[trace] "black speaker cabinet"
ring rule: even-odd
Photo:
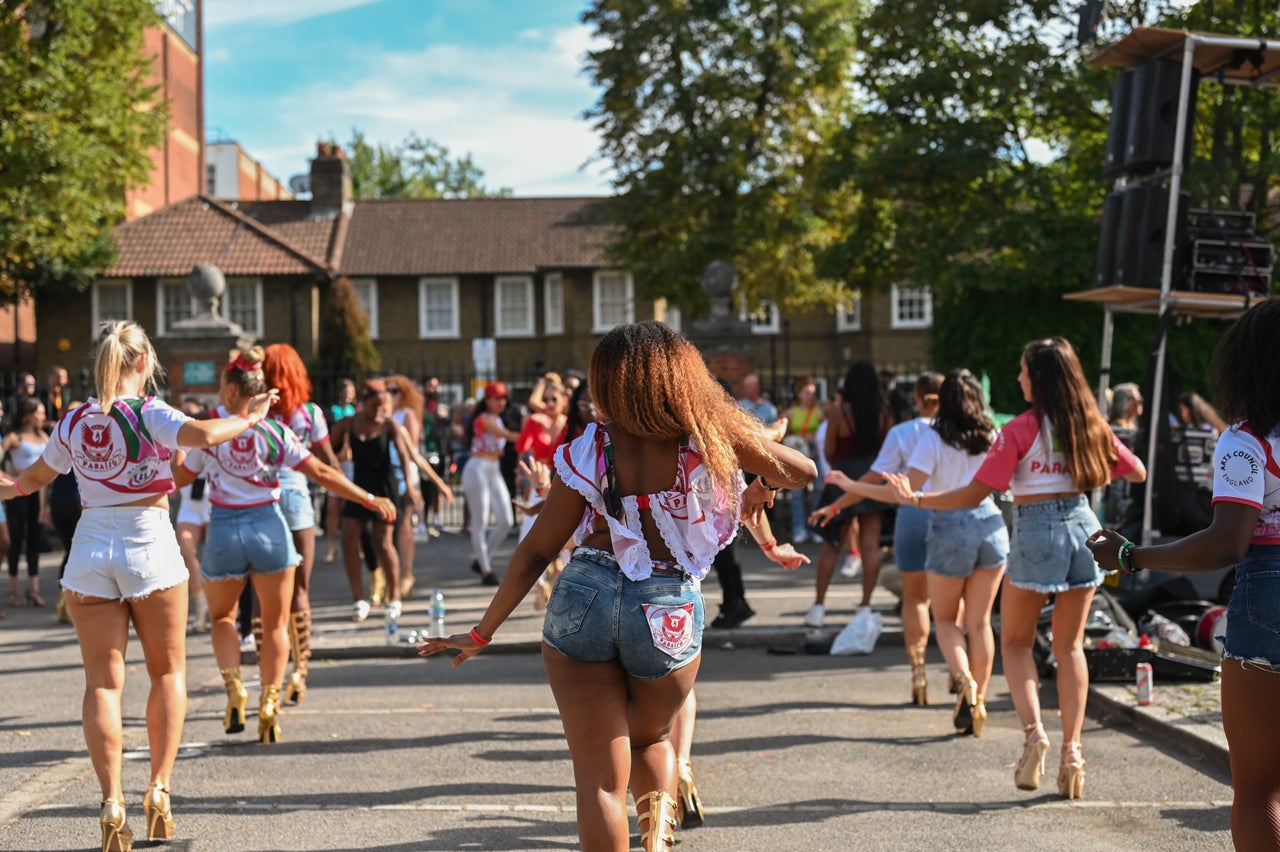
[[[1136,185],[1124,192],[1120,207],[1120,221],[1116,236],[1114,283],[1128,286],[1156,288],[1161,287],[1162,265],[1168,214],[1169,192],[1166,187],[1150,185]],[[1185,275],[1185,262],[1181,254],[1185,236],[1185,225],[1190,194],[1180,193],[1181,199],[1174,248],[1172,288],[1179,289]]]
[[[1103,176],[1113,178],[1123,173],[1125,168],[1125,154],[1130,108],[1132,83],[1136,72],[1130,70],[1119,73],[1113,83],[1109,128],[1104,158]]]
[[[1120,192],[1111,192],[1105,197],[1102,210],[1100,232],[1093,281],[1094,287],[1106,287],[1115,283],[1117,237],[1120,225],[1124,194]]]
[[[1150,60],[1135,69],[1129,93],[1128,120],[1125,137],[1123,169],[1128,172],[1139,173],[1171,166],[1175,144],[1180,82],[1183,67],[1180,62],[1165,60]],[[1181,131],[1186,139],[1184,166],[1190,162],[1191,142],[1189,132],[1194,120],[1199,74],[1193,68],[1186,122]]]

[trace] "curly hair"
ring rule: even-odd
[[[739,501],[737,446],[754,445],[764,450],[768,440],[761,423],[739,407],[710,374],[699,351],[686,339],[661,322],[647,321],[615,327],[600,340],[591,356],[588,383],[602,419],[611,420],[624,430],[646,440],[668,440],[688,436],[695,442],[714,481],[736,511]]]
[[[229,385],[234,385],[243,397],[250,397],[263,393],[267,390],[262,364],[265,356],[263,347],[256,345],[246,350],[230,350],[229,363],[222,375],[225,382]]]
[[[972,455],[984,454],[992,445],[992,434],[995,429],[994,421],[987,415],[981,385],[969,370],[961,368],[948,373],[939,391],[939,407],[934,424],[934,428],[944,443]]]
[[[390,390],[391,385],[398,389],[398,399],[394,408],[406,408],[412,410],[421,421],[423,414],[424,396],[413,381],[404,375],[397,374],[387,376],[385,380]]]
[[[278,388],[280,396],[272,411],[290,419],[299,406],[311,400],[313,389],[307,370],[300,356],[294,348],[287,344],[280,343],[267,346],[264,352],[263,370],[266,386]]]
[[[1215,391],[1214,395],[1223,419],[1228,423],[1245,422],[1252,433],[1262,438],[1269,436],[1280,423],[1280,371],[1268,367],[1280,362],[1280,301],[1268,300],[1259,303],[1243,314],[1220,339],[1212,356],[1211,369]]]
[[[1048,417],[1052,430],[1052,438],[1060,447],[1077,488],[1086,491],[1105,485],[1111,478],[1110,471],[1117,460],[1113,434],[1102,416],[1073,346],[1065,338],[1056,337],[1032,341],[1024,347],[1023,358],[1031,384],[1033,409],[1039,422]]]

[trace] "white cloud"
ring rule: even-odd
[[[456,45],[433,45],[419,52],[361,55],[362,67],[313,80],[302,88],[279,93],[276,132],[261,142],[272,151],[254,151],[278,177],[304,170],[317,138],[332,136],[344,142],[356,126],[372,141],[396,145],[412,131],[446,146],[455,157],[470,153],[485,175],[486,185],[511,187],[517,194],[603,194],[609,189],[601,164],[578,171],[596,152],[599,140],[580,114],[596,100],[596,93],[579,71],[582,54],[590,40],[585,26],[568,29],[532,31],[515,43],[475,49]],[[292,150],[283,162],[275,158]],[[286,141],[283,132],[295,133]]]
[[[204,5],[204,24],[208,29],[248,23],[263,25],[282,25],[317,17],[335,12],[379,2],[379,0],[211,0]]]

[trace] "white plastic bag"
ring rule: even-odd
[[[860,606],[849,624],[837,635],[830,649],[830,654],[838,656],[871,654],[882,630],[882,619],[879,613],[873,612],[869,606]]]

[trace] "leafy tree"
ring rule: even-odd
[[[355,129],[347,148],[352,177],[353,194],[358,198],[467,198],[512,195],[510,188],[488,189],[482,182],[485,173],[474,162],[469,154],[457,159],[451,158],[448,148],[430,139],[411,133],[396,147],[370,143],[361,131]]]
[[[687,309],[706,305],[699,284],[701,273],[714,259],[734,263],[747,302],[768,298],[782,304],[799,304],[833,288],[816,273],[815,255],[830,241],[841,207],[817,180],[833,124],[847,109],[855,3],[845,0],[595,0],[581,16],[604,45],[587,54],[586,71],[603,93],[586,115],[602,138],[600,156],[613,167],[618,236],[609,249],[615,262],[631,271],[642,294],[672,298]]]
[[[11,299],[55,285],[86,286],[93,273],[113,260],[115,251],[111,230],[124,217],[126,190],[145,184],[152,165],[150,152],[162,142],[167,117],[165,105],[156,102],[157,88],[147,82],[152,60],[144,53],[143,28],[161,24],[151,0],[32,0],[0,0],[0,297]]]
[[[361,308],[353,286],[347,277],[339,277],[331,283],[328,294],[328,303],[320,329],[318,366],[321,373],[362,377],[375,373],[381,368],[380,355],[370,336],[368,317]]]

